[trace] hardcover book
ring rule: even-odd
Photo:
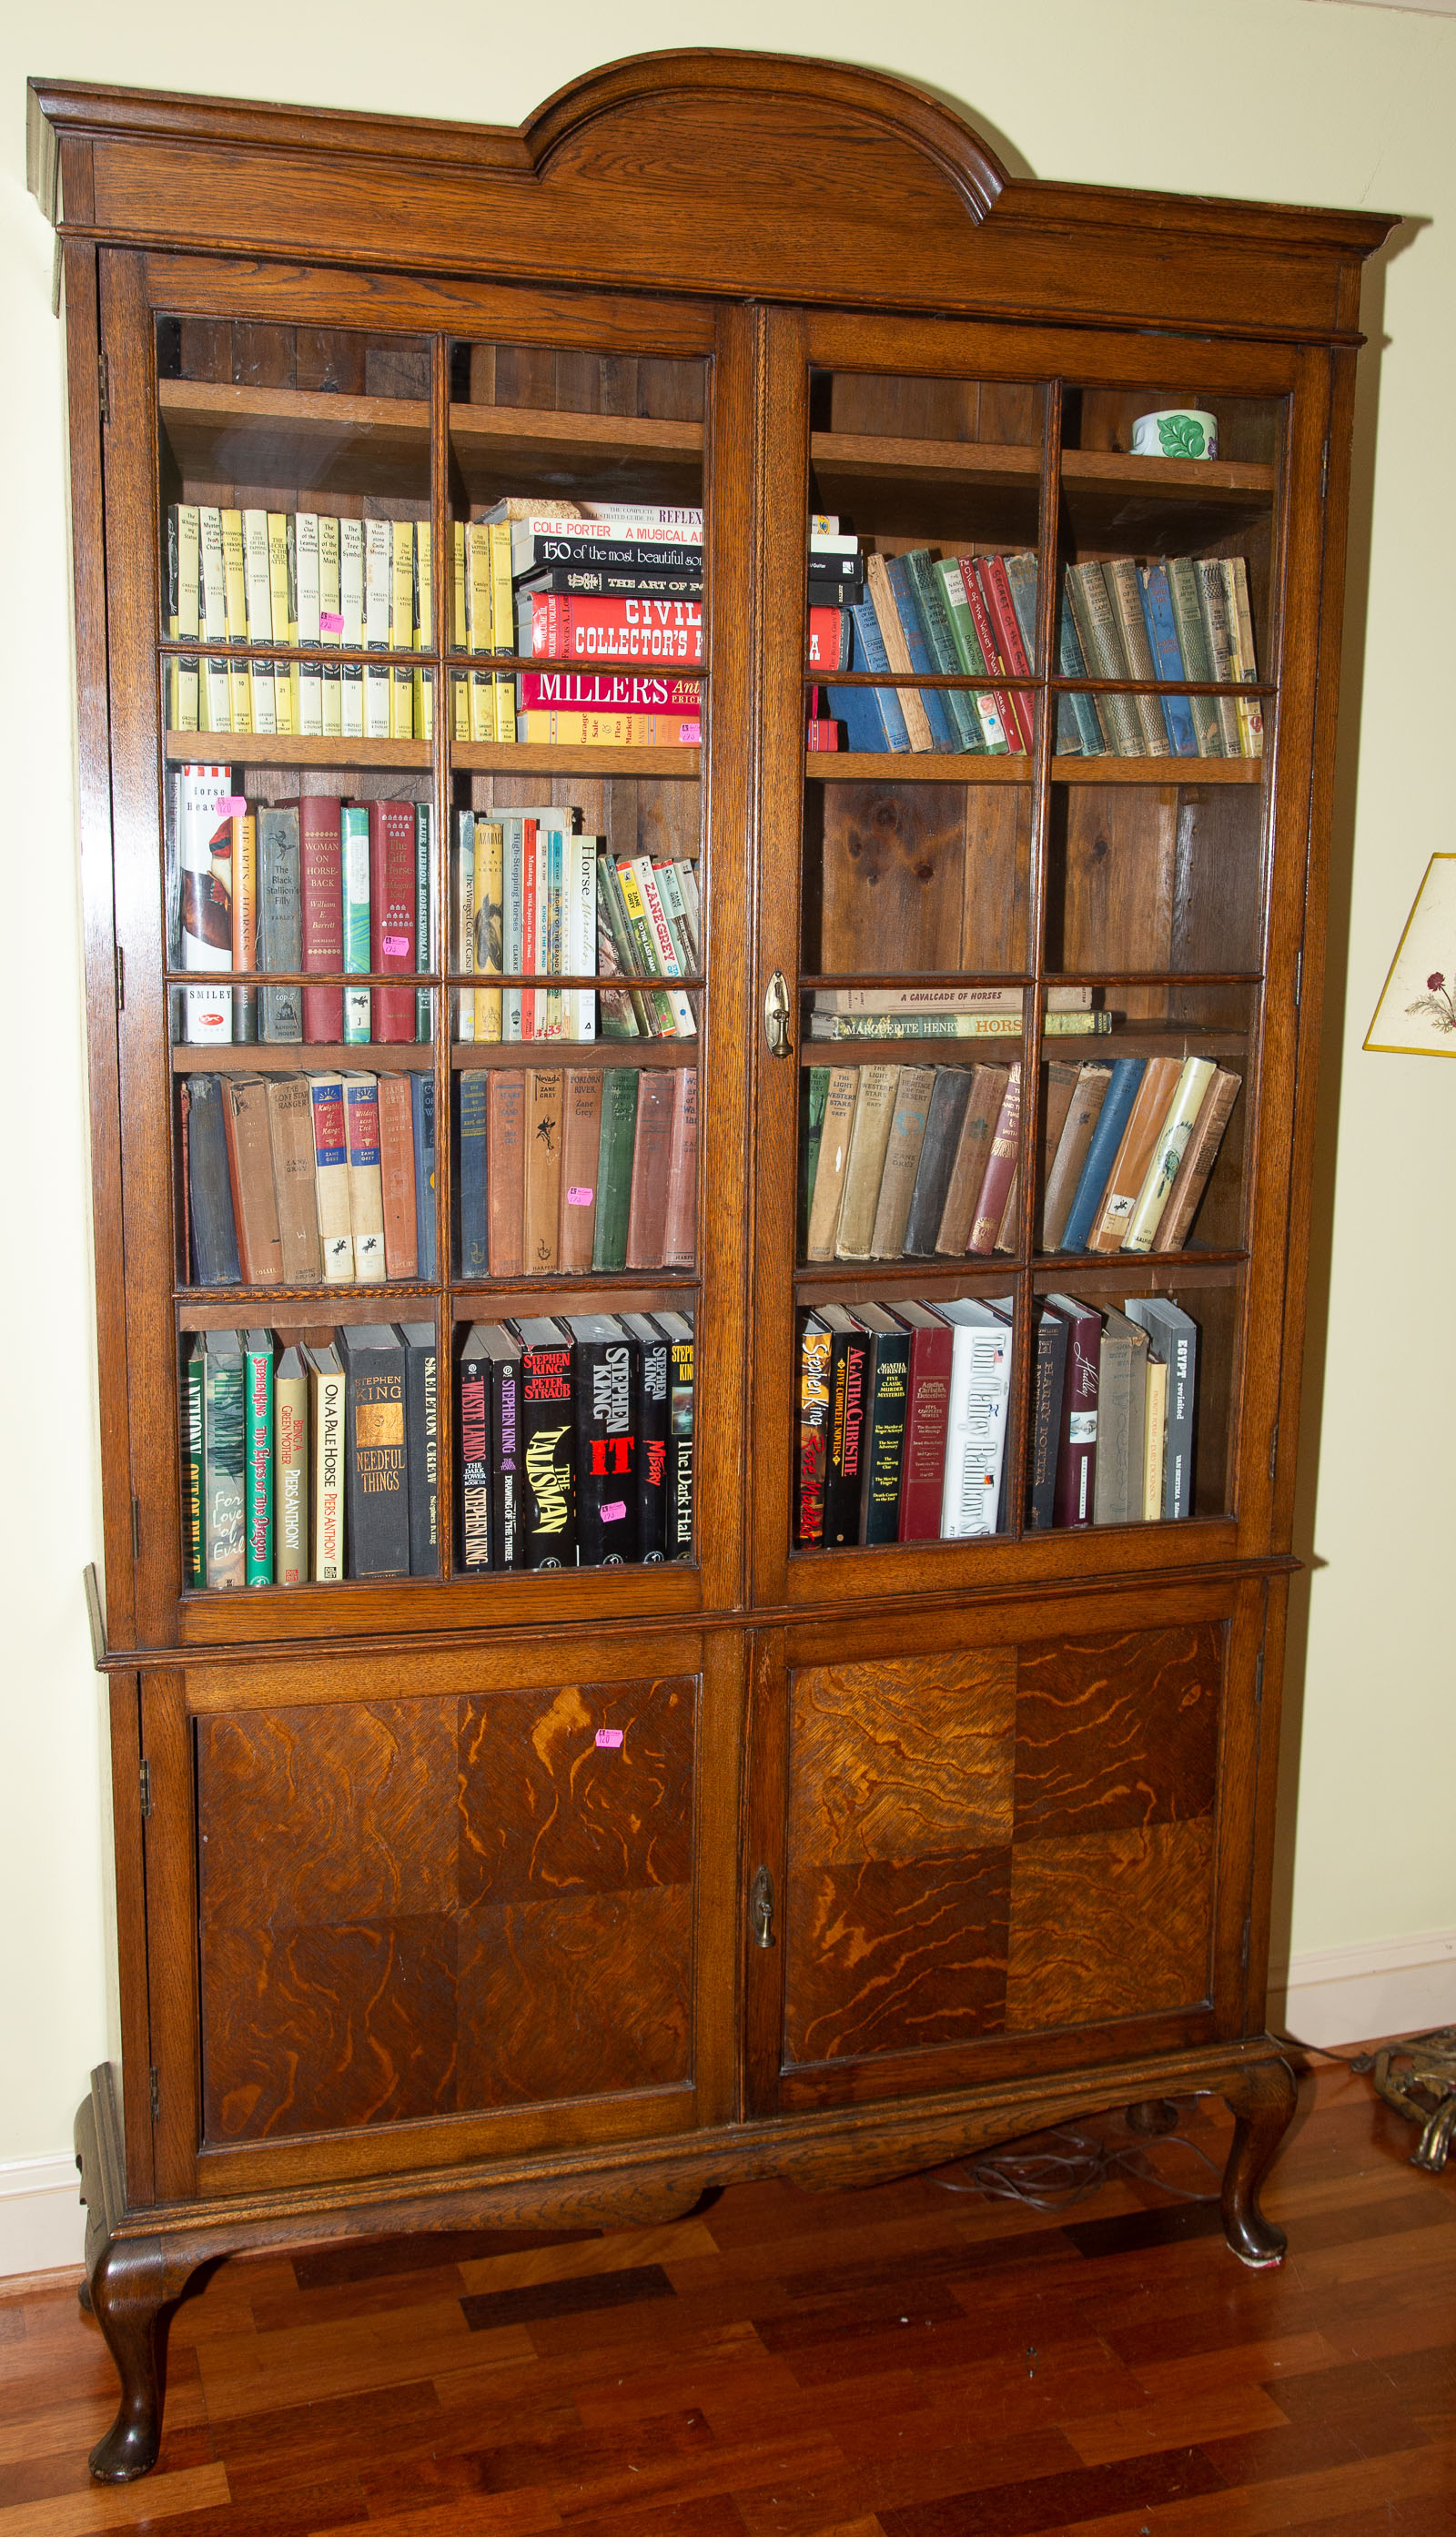
[[[622,1565],[638,1558],[638,1507],[635,1466],[639,1410],[640,1364],[636,1340],[620,1321],[609,1315],[567,1317],[564,1325],[572,1340],[578,1559],[583,1566]]]
[[[526,1564],[531,1569],[573,1567],[578,1563],[574,1496],[574,1422],[571,1342],[565,1327],[547,1317],[520,1319],[511,1325],[522,1348]]]
[[[346,1512],[349,1574],[356,1578],[409,1575],[410,1571],[409,1488],[406,1445],[405,1349],[398,1332],[386,1323],[346,1326],[339,1332],[347,1378],[346,1414]]]
[[[437,1338],[433,1322],[405,1323],[396,1327],[404,1351],[409,1534],[409,1567],[411,1576],[437,1577],[440,1569],[438,1455],[439,1422]]]
[[[638,1412],[634,1468],[637,1509],[637,1557],[644,1563],[662,1562],[666,1555],[667,1496],[671,1359],[670,1343],[657,1322],[647,1315],[628,1314],[620,1318],[637,1345],[639,1358]]]

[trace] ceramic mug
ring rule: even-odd
[[[1215,415],[1198,409],[1170,409],[1147,414],[1135,420],[1132,444],[1133,454],[1200,460],[1218,457],[1218,423]]]

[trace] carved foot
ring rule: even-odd
[[[90,2315],[95,2313],[91,2286],[87,2277],[83,2275],[78,2287],[78,2302],[83,2312]]]
[[[154,2466],[160,2449],[165,2380],[165,2311],[180,2287],[158,2240],[121,2240],[107,2244],[91,2278],[91,2302],[121,2379],[121,2400],[114,2424],[90,2454],[91,2476],[102,2483],[125,2483],[143,2476]]]
[[[1221,2085],[1219,2091],[1235,2116],[1234,2133],[1223,2180],[1222,2203],[1225,2239],[1231,2250],[1250,2267],[1279,2265],[1287,2249],[1287,2233],[1266,2218],[1259,2206],[1258,2188],[1281,2144],[1295,2108],[1296,2084],[1287,2063],[1278,2059],[1249,2065]]]

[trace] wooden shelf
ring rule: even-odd
[[[806,781],[875,781],[987,784],[1031,782],[1033,762],[1029,757],[968,753],[840,751],[805,753]],[[1064,783],[1150,784],[1166,787],[1217,784],[1259,784],[1264,770],[1264,758],[1131,758],[1111,755],[1095,757],[1054,756],[1051,762],[1051,780]]]
[[[172,1073],[303,1073],[433,1071],[434,1048],[429,1043],[300,1044],[229,1043],[218,1046],[174,1046],[170,1052]],[[272,983],[266,976],[259,974],[257,984]],[[253,984],[253,973],[249,973],[246,984]]]
[[[700,423],[578,412],[463,404],[452,404],[449,415],[451,454],[472,501],[489,498],[508,484],[517,490],[525,470],[533,487],[551,493],[579,493],[582,498],[650,498],[665,491],[690,499],[700,496],[704,429]]]
[[[906,1291],[921,1283],[933,1288],[975,1278],[1019,1276],[1029,1267],[1044,1288],[1049,1278],[1081,1276],[1088,1271],[1112,1271],[1122,1279],[1185,1268],[1232,1270],[1244,1265],[1248,1254],[1241,1250],[1207,1252],[1191,1251],[1147,1254],[1034,1253],[1028,1263],[1023,1254],[966,1255],[962,1258],[897,1259],[799,1264],[795,1270],[795,1287],[805,1295],[852,1286],[864,1289],[885,1283]]]
[[[811,463],[820,476],[828,475],[838,482],[857,478],[901,483],[938,483],[948,478],[970,480],[983,487],[1036,488],[1041,471],[1041,445],[977,443],[825,431],[811,433]]]
[[[458,1072],[495,1068],[655,1066],[675,1068],[698,1064],[700,1045],[699,1040],[643,1038],[631,1041],[574,1041],[559,1039],[512,1042],[455,1043],[451,1049],[451,1068]]]
[[[431,758],[431,743],[423,740],[377,739],[169,731],[164,736],[166,758],[177,761],[311,767],[428,769]]]
[[[161,425],[184,480],[296,488],[311,496],[328,492],[357,492],[406,500],[427,516],[430,493],[430,407],[426,401],[237,386],[217,382],[163,379],[158,389]]]
[[[1267,463],[1144,457],[1126,452],[1063,449],[1061,459],[1062,482],[1070,488],[1112,484],[1172,493],[1185,492],[1236,506],[1246,504],[1252,497],[1273,498],[1275,469]]]
[[[457,743],[451,744],[451,764],[454,770],[510,774],[590,775],[604,780],[616,776],[664,776],[697,780],[701,754],[696,747],[581,747],[546,744]]]

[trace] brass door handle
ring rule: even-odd
[[[791,1052],[791,1035],[790,1031],[791,1004],[786,980],[782,972],[775,970],[770,977],[765,995],[763,1010],[764,1027],[770,1053],[777,1057],[787,1057]]]
[[[773,1928],[775,1901],[772,1877],[766,1865],[761,1865],[756,1872],[751,1889],[750,1910],[754,1943],[761,1949],[769,1949],[774,1945]]]

